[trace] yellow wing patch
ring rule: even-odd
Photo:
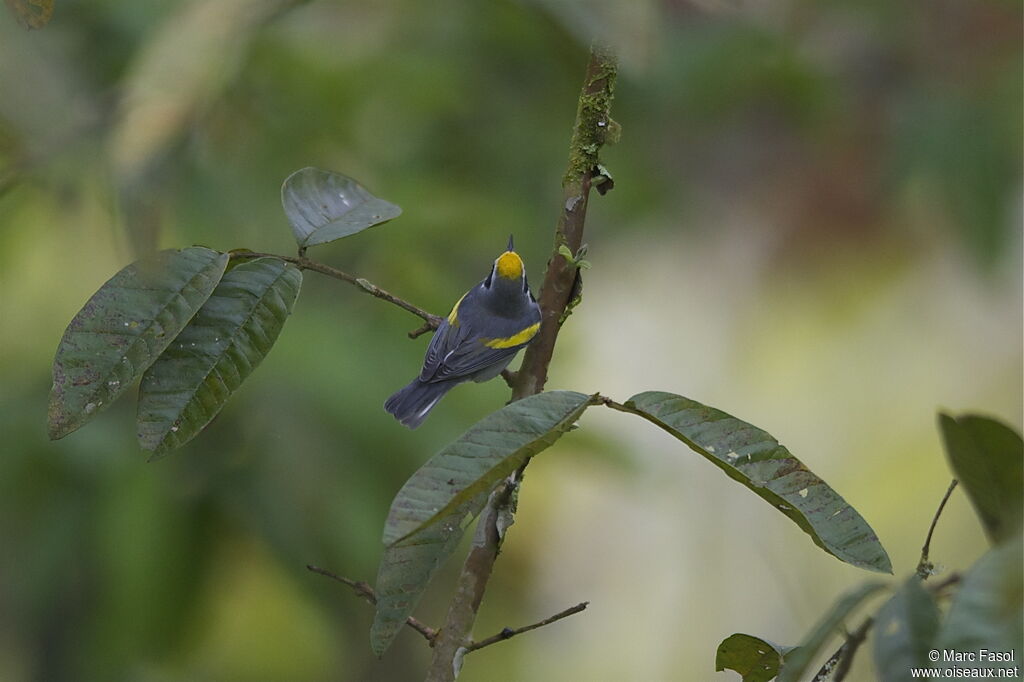
[[[496,263],[496,271],[498,275],[507,279],[517,279],[522,276],[524,269],[524,265],[520,256],[516,253],[512,251],[506,251],[497,258]]]
[[[448,317],[448,321],[451,326],[458,326],[459,324],[457,313],[459,306],[464,298],[468,293],[467,294],[463,294],[453,307]]]
[[[509,348],[521,345],[532,339],[539,329],[540,323],[538,322],[526,328],[513,336],[501,338],[481,338],[481,341],[485,346],[496,349],[500,349]]]

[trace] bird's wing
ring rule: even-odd
[[[464,324],[453,326],[445,319],[434,335],[428,347],[419,379],[425,382],[436,382],[469,377],[478,371],[510,358],[525,344],[507,348],[494,348],[484,345],[480,336],[472,331],[470,325]]]

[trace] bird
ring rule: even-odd
[[[518,352],[535,338],[541,323],[540,308],[529,287],[523,260],[514,249],[513,238],[510,234],[507,249],[495,259],[489,274],[456,302],[448,316],[441,321],[428,346],[420,373],[407,385],[390,396],[383,407],[407,428],[414,429],[420,425],[444,395],[456,385],[468,381],[483,382],[498,376]]]

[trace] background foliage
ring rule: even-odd
[[[624,61],[615,108],[624,140],[604,153],[617,187],[590,207],[585,295],[564,332],[548,386],[623,396],[654,387],[693,396],[767,428],[861,512],[879,534],[900,576],[914,570],[923,531],[949,478],[932,417],[936,408],[981,410],[1021,427],[1021,7],[1015,2],[653,2],[288,2],[280,0],[123,3],[68,0],[43,30],[29,32],[0,12],[0,402],[0,679],[390,680],[416,677],[428,653],[413,633],[402,633],[384,661],[373,659],[366,639],[373,612],[346,591],[302,568],[312,562],[358,578],[373,578],[380,553],[380,530],[395,490],[430,454],[507,399],[500,382],[456,390],[415,434],[399,428],[379,405],[417,370],[423,342],[404,338],[418,320],[314,273],[274,351],[207,431],[181,451],[147,467],[132,434],[133,402],[124,400],[83,430],[58,443],[47,442],[44,417],[51,359],[64,327],[92,291],[145,247],[199,245],[289,253],[294,248],[279,202],[280,182],[307,164],[346,172],[404,209],[402,217],[316,254],[440,314],[485,271],[511,231],[536,281],[548,249],[588,35],[602,32],[618,44]],[[864,576],[811,547],[797,529],[640,420],[597,409],[529,472],[515,525],[476,628],[481,637],[589,599],[586,614],[475,655],[461,679],[674,679],[679,670],[712,671],[718,641],[738,630],[796,642],[834,598]],[[932,543],[932,559],[951,569],[969,567],[985,547],[969,502],[957,492]],[[428,622],[440,622],[449,584],[443,572],[417,612]]]

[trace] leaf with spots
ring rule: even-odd
[[[388,221],[400,215],[402,210],[396,205],[374,196],[355,180],[342,174],[308,167],[291,174],[284,182],[282,188],[282,204],[299,247],[308,247],[336,240]]]
[[[891,573],[891,562],[876,535],[859,513],[822,480],[810,471],[770,434],[719,410],[671,393],[651,391],[635,395],[625,403],[625,409],[645,418],[665,430],[724,471],[729,477],[745,486],[792,520],[821,548],[843,561],[868,570]]]
[[[716,671],[733,670],[741,675],[743,682],[767,682],[775,678],[783,664],[786,656],[793,651],[794,647],[781,646],[769,641],[748,634],[736,633],[721,642],[716,653]]]
[[[107,408],[150,366],[175,338],[211,294],[224,272],[228,255],[200,247],[159,252],[125,267],[99,289],[70,322],[60,342],[55,356],[48,414],[49,435],[52,440],[64,437]]]
[[[141,383],[137,418],[139,445],[160,455],[187,442],[201,431],[219,412],[231,396],[270,351],[291,311],[300,289],[302,278],[299,269],[276,258],[260,258],[239,265],[226,273],[209,298],[185,329],[144,375]]]
[[[552,391],[528,397],[510,404],[487,416],[425,463],[406,483],[393,501],[382,537],[387,546],[379,568],[376,588],[378,601],[371,637],[372,648],[378,656],[384,653],[416,605],[436,571],[456,548],[465,528],[482,510],[491,491],[522,464],[551,445],[576,422],[585,409],[594,402],[594,397],[570,391]]]

